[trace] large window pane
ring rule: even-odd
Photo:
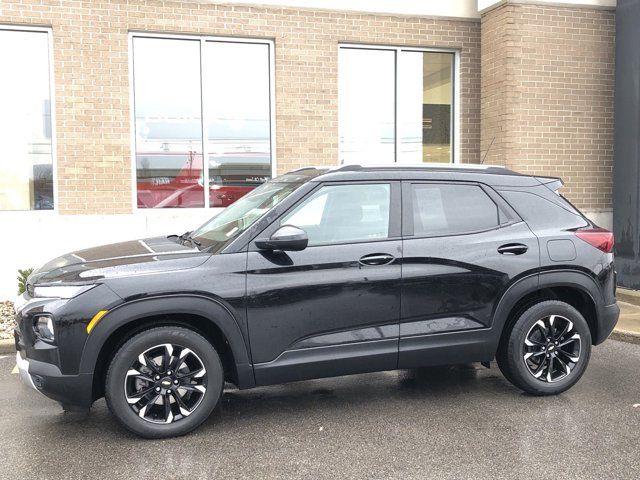
[[[44,210],[53,208],[53,166],[51,128],[51,103],[48,40],[48,33],[8,30],[3,30],[0,26],[0,64],[2,72],[0,76],[0,143],[2,147],[0,158],[0,210]]]
[[[412,51],[400,51],[398,61],[398,128],[399,132],[398,161],[404,163],[439,162],[451,162],[451,126],[453,54]]]
[[[339,124],[340,164],[376,164],[393,162],[395,155],[394,149],[395,139],[394,125],[395,93],[395,52],[391,50],[340,48],[339,53]]]
[[[141,38],[135,37],[133,41],[134,67],[134,87],[136,147],[137,197],[138,207],[204,207],[204,193],[202,169],[202,131],[201,106],[200,40]]]
[[[205,81],[204,104],[204,115],[207,123],[210,200],[210,207],[225,207],[271,177],[269,44],[262,44],[209,41],[205,44],[204,57]]]
[[[454,53],[429,52],[390,47],[383,49],[350,46],[339,48],[339,107],[340,163],[374,164],[395,162],[412,163],[453,161],[452,140],[453,82]]]

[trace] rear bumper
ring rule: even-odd
[[[593,344],[596,345],[600,344],[607,339],[615,327],[618,321],[620,313],[620,309],[617,303],[612,304],[603,307],[600,317],[596,336],[593,340]]]

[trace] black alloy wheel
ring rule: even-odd
[[[224,373],[220,359],[212,344],[197,332],[183,327],[164,326],[143,331],[132,337],[116,352],[110,364],[105,381],[105,396],[109,409],[122,425],[131,431],[145,438],[162,438],[183,435],[193,430],[206,420],[220,400],[224,383]]]
[[[206,369],[201,359],[191,350],[184,346],[167,343],[152,347],[140,354],[130,367],[125,377],[124,384],[126,399],[132,409],[142,419],[151,422],[168,424],[188,417],[199,405],[206,393],[207,387],[207,378]]]
[[[506,327],[499,345],[496,358],[499,367],[506,379],[525,392],[535,395],[554,395],[564,392],[578,382],[585,371],[589,361],[592,341],[589,325],[581,313],[573,306],[558,300],[542,300],[526,308],[516,315]]]
[[[529,371],[534,378],[550,383],[558,381],[570,374],[580,359],[581,345],[581,335],[575,330],[573,322],[565,317],[558,315],[549,315],[537,321],[530,329],[524,341],[524,353],[523,358]]]

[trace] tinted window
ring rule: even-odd
[[[574,228],[583,227],[588,224],[581,215],[577,213],[573,207],[569,206],[573,211],[533,193],[517,191],[499,191],[504,198],[518,213],[527,223],[532,229],[537,230],[545,228]],[[557,200],[561,200],[559,196]]]
[[[499,224],[499,214],[497,206],[480,187],[472,185],[436,184],[413,184],[412,189],[414,235],[448,235],[496,228]]]
[[[281,221],[281,225],[294,225],[305,230],[309,238],[309,244],[333,243],[353,241],[360,241],[388,238],[390,202],[390,184],[369,184],[367,185],[352,185],[324,186],[307,198]]]

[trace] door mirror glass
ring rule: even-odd
[[[274,232],[269,239],[260,239],[255,241],[255,245],[262,250],[298,251],[303,250],[308,246],[308,237],[305,231],[300,228],[290,225],[284,225]]]

